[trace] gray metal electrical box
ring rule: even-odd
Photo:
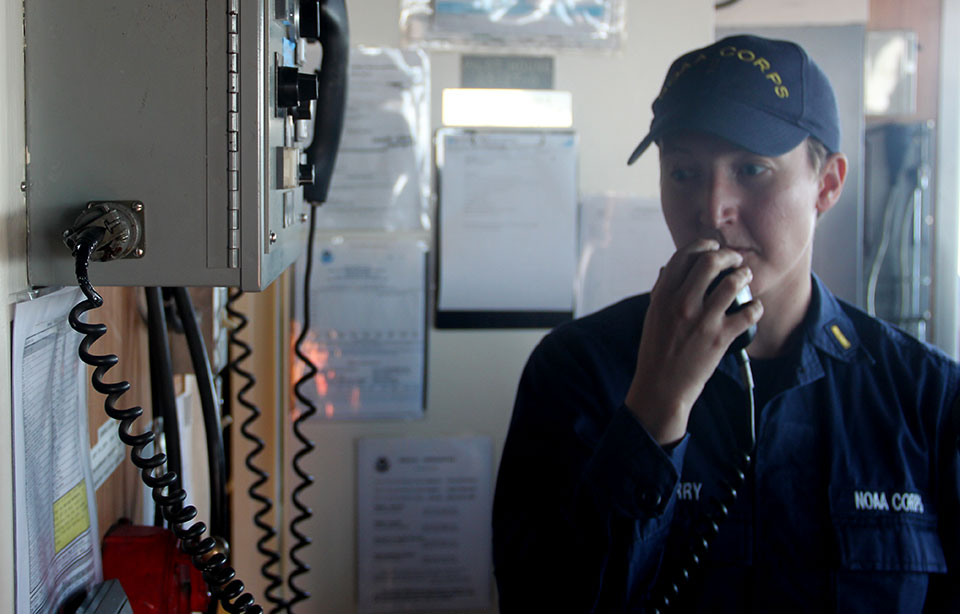
[[[81,2],[30,0],[25,3],[25,42],[28,250],[28,277],[32,285],[76,285],[73,260],[61,237],[90,201],[131,202],[144,221],[136,251],[125,259],[91,264],[90,277],[95,285],[236,286],[253,291],[264,289],[303,251],[307,235],[307,210],[300,186],[308,172],[299,164],[309,129],[302,118],[316,94],[316,74],[298,72],[304,56],[296,0],[88,0]]]

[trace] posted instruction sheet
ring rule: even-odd
[[[672,239],[663,217],[658,199],[608,194],[594,194],[583,197],[580,212],[580,239],[578,271],[576,289],[576,317],[586,315],[634,294],[650,291],[658,276],[660,268],[665,265],[675,251]]]
[[[426,338],[426,242],[419,237],[400,236],[396,237],[347,238],[337,237],[317,239],[311,278],[310,315],[307,334],[300,348],[317,368],[314,378],[300,387],[301,393],[313,403],[322,419],[378,419],[422,417],[424,411]],[[306,363],[298,359],[293,362],[295,382],[305,373]],[[302,296],[302,267],[298,267],[297,293]],[[298,336],[304,321],[299,313],[293,334]],[[297,297],[297,307],[302,310],[302,299]]]
[[[83,297],[78,289],[64,289],[42,298],[16,304],[13,338],[13,383],[15,504],[16,524],[16,612],[35,614],[53,612],[70,596],[102,580],[87,419],[85,369],[77,354],[82,337],[68,325],[68,313]]]
[[[443,311],[511,311],[572,312],[577,239],[577,137],[571,132],[481,132],[442,130],[438,136],[438,164],[440,168],[440,269],[438,308]]]
[[[358,567],[360,610],[362,614],[440,610],[486,609],[491,606],[490,559],[492,482],[492,442],[488,436],[432,439],[366,438],[359,440],[358,461]]]

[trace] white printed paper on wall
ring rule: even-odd
[[[580,242],[576,298],[576,316],[586,315],[631,295],[649,291],[657,279],[660,267],[664,266],[675,251],[672,239],[663,217],[658,200],[619,195],[597,194],[583,197],[580,210]]]
[[[576,135],[568,131],[483,131],[443,129],[437,134],[438,160],[441,178],[440,199],[440,263],[438,309],[442,311],[518,311],[571,312],[576,253],[576,221],[578,148]]]
[[[414,439],[363,438],[358,442],[358,549],[359,611],[364,614],[485,609],[491,606],[490,518],[492,495],[492,443],[489,437]]]
[[[353,47],[350,53],[346,115],[340,144],[326,204],[316,212],[319,228],[337,230],[357,229],[394,231],[429,229],[431,153],[429,95],[429,64],[426,53],[421,50],[405,50],[385,48]]]
[[[87,420],[85,370],[76,353],[82,337],[69,326],[67,316],[72,307],[83,298],[79,289],[61,290],[45,297],[17,304],[13,332],[13,385],[15,502],[16,598],[17,612],[37,614],[55,611],[68,597],[102,579]]]
[[[298,390],[317,407],[316,417],[330,419],[362,419],[415,418],[423,415],[426,342],[426,268],[427,246],[423,239],[410,236],[347,238],[339,237],[317,238],[311,283],[311,309],[307,334],[300,348],[316,366],[318,373]],[[295,383],[305,371],[307,364],[296,358],[293,364]],[[294,336],[299,335],[302,317],[295,324]],[[297,294],[303,294],[301,281],[297,283]],[[302,281],[303,267],[298,266],[298,277]],[[296,304],[302,308],[302,298],[298,296]]]

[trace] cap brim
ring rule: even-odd
[[[654,140],[653,132],[651,132],[642,140],[629,157],[627,164],[632,165],[644,152]]]
[[[701,104],[678,109],[654,121],[649,134],[644,138],[630,156],[628,164],[633,164],[654,140],[678,132],[705,132],[719,137],[756,154],[766,156],[780,156],[792,150],[809,136],[809,132],[765,111],[729,99],[715,98]]]

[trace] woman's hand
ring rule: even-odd
[[[759,320],[763,312],[762,305],[756,300],[750,302],[742,309],[730,315],[725,314],[739,291],[751,281],[752,273],[743,263],[743,256],[734,250],[721,247],[715,239],[701,239],[679,249],[662,269],[651,294],[651,302],[645,317],[635,372],[625,402],[651,436],[662,445],[677,441],[684,436],[692,406],[734,339]],[[733,272],[722,279],[707,296],[708,286],[722,271],[733,268]]]

